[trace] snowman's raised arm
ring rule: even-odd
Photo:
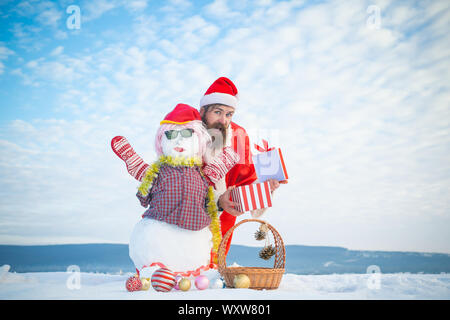
[[[119,158],[125,162],[128,173],[136,179],[136,180],[141,181],[146,171],[149,166],[134,150],[129,143],[125,137],[121,136],[115,136],[111,141],[111,147],[114,152]]]
[[[239,162],[240,156],[230,147],[224,147],[222,152],[210,160],[203,168],[203,173],[215,184],[222,179],[235,164]]]

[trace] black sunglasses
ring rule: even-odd
[[[193,133],[193,129],[183,129],[181,130],[171,130],[165,131],[165,134],[168,140],[170,140],[175,139],[178,135],[178,133],[180,133],[182,137],[186,138],[191,137]]]

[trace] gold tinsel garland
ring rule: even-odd
[[[141,183],[138,189],[140,194],[143,196],[147,196],[149,191],[152,187],[152,183],[158,174],[159,170],[162,165],[177,166],[189,166],[187,167],[201,166],[202,162],[201,158],[195,157],[188,157],[190,158],[183,157],[161,156],[158,160],[151,165],[146,171]]]
[[[209,186],[208,191],[208,202],[207,207],[208,213],[211,218],[211,222],[209,227],[212,234],[213,249],[212,252],[214,253],[213,258],[213,263],[217,264],[217,255],[218,249],[222,239],[219,219],[218,214],[218,209],[216,204],[213,190],[212,186]]]
[[[186,166],[188,167],[201,166],[202,162],[201,158],[193,157],[187,158],[183,157],[161,156],[158,160],[151,165],[149,167],[146,171],[138,190],[141,195],[147,196],[152,186],[153,181],[157,176],[162,165],[177,166]],[[221,240],[221,232],[217,206],[215,200],[212,186],[209,186],[207,195],[208,199],[207,207],[207,211],[211,219],[211,222],[209,228],[212,234],[213,250],[212,248],[213,256],[213,261],[210,261],[217,264],[217,253]]]

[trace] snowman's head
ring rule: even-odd
[[[203,158],[207,147],[211,142],[211,138],[202,122],[196,120],[183,124],[163,123],[158,130],[155,141],[155,146],[158,156],[162,155],[176,157],[196,157]]]

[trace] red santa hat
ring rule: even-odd
[[[165,117],[160,123],[161,125],[166,123],[167,124],[177,124],[179,125],[188,123],[192,121],[197,121],[195,120],[201,121],[201,117],[198,110],[186,104],[177,104],[175,108],[169,113]]]
[[[238,91],[236,87],[233,82],[229,79],[225,77],[221,77],[216,80],[213,83],[208,89],[200,101],[200,107],[207,105],[214,104],[221,104],[235,108],[236,108],[238,101]]]

